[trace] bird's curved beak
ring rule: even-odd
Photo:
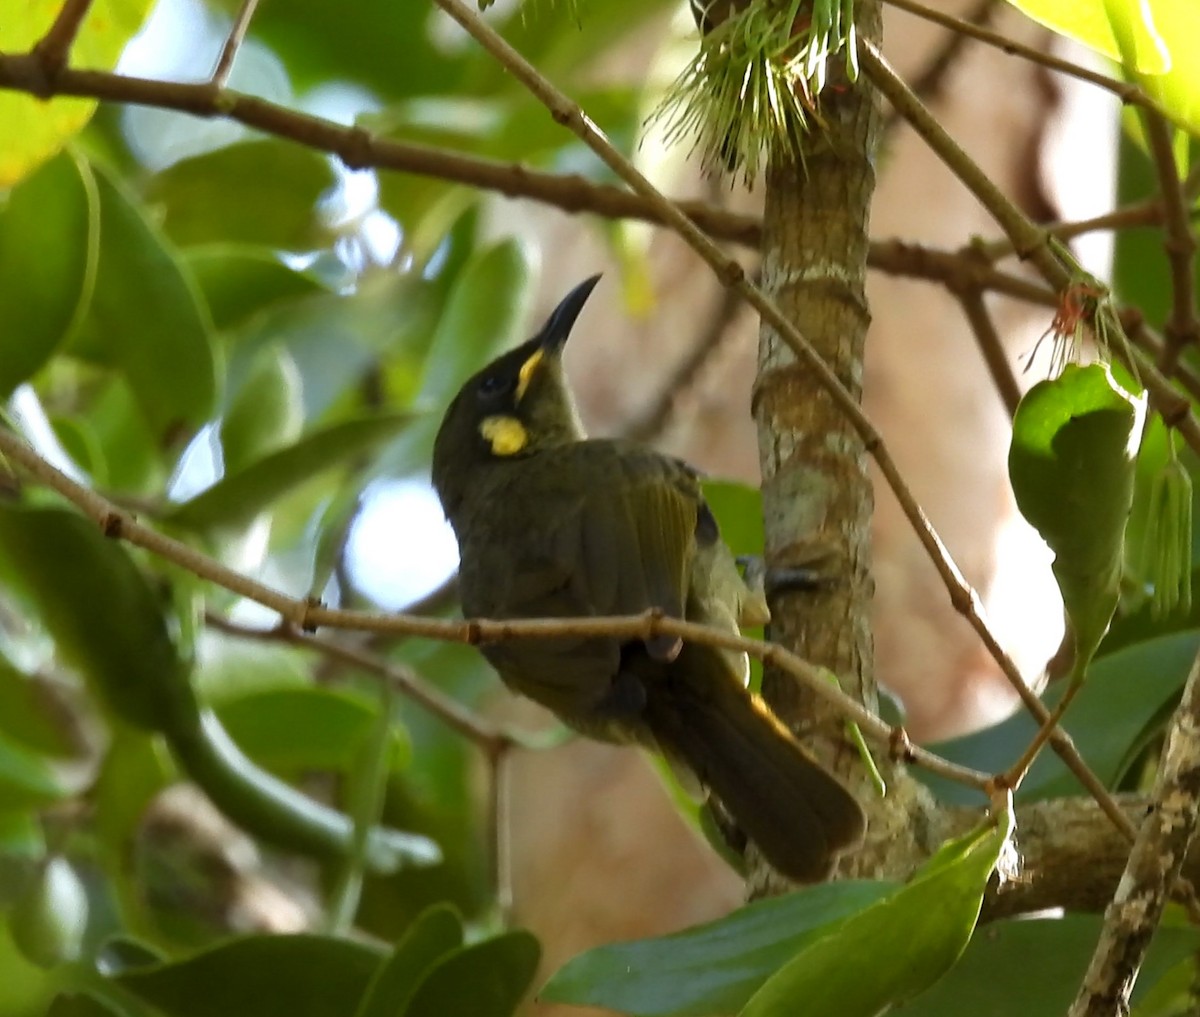
[[[585,280],[569,292],[551,314],[538,336],[539,346],[545,353],[557,353],[564,347],[573,326],[589,296],[601,277],[597,274]]]
[[[601,276],[597,274],[587,279],[568,293],[551,314],[543,328],[533,340],[534,351],[521,367],[516,395],[517,402],[522,399],[531,381],[547,356],[556,357],[560,354],[584,305]]]

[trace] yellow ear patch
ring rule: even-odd
[[[518,402],[522,399],[534,374],[538,369],[544,357],[544,351],[539,347],[523,364],[519,372],[515,397]]]
[[[520,420],[513,416],[498,415],[485,418],[480,425],[480,434],[490,443],[493,454],[503,457],[517,454],[525,448],[529,439],[528,432]]]

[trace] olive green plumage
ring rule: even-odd
[[[464,615],[486,619],[589,617],[638,614],[650,608],[729,631],[768,620],[765,599],[745,585],[705,503],[696,472],[680,461],[629,441],[585,439],[561,368],[561,347],[597,279],[592,278],[570,293],[534,339],[495,360],[466,383],[448,409],[435,443],[432,479],[461,546],[460,585]],[[864,815],[850,793],[814,761],[760,700],[746,691],[746,655],[659,636],[650,641],[563,637],[550,640],[513,640],[482,647],[508,686],[549,708],[567,724],[593,738],[655,747],[707,787],[778,871],[801,881],[827,876],[838,854],[860,841]]]

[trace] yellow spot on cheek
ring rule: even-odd
[[[516,390],[516,400],[520,401],[523,397],[534,374],[543,360],[544,352],[539,348],[526,360],[520,369],[518,377],[518,384]]]
[[[492,416],[483,420],[480,426],[480,433],[490,443],[493,454],[500,456],[510,456],[518,453],[524,449],[528,442],[528,433],[520,420],[511,416]]]

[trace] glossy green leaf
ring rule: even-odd
[[[98,256],[98,196],[90,170],[78,157],[67,153],[57,156],[19,184],[0,205],[0,397],[6,396],[19,384],[33,376],[67,338],[90,300]]]
[[[936,986],[904,1006],[903,1017],[1061,1017],[1066,1014],[1083,978],[1101,932],[1101,916],[1069,914],[1060,918],[1010,920],[991,923],[979,931],[957,964]],[[1195,929],[1162,926],[1156,933],[1134,989],[1135,1002],[1146,994],[1172,966],[1200,947],[1200,937]]]
[[[1200,36],[1200,10],[1192,0],[1010,0],[1013,4],[1036,20],[1122,64],[1141,86],[1164,105],[1175,120],[1193,130],[1200,129],[1200,59],[1193,41]]]
[[[67,792],[57,779],[51,767],[44,758],[16,744],[6,736],[0,734],[0,810],[12,810],[44,806],[66,797]]]
[[[1123,563],[1124,532],[1133,498],[1136,451],[1144,419],[1145,401],[1127,394],[1103,364],[1070,365],[1055,379],[1039,382],[1024,396],[1016,411],[1008,469],[1019,509],[1055,553],[1053,568],[1075,640],[1076,671],[1080,675],[1103,637],[1118,602]]]
[[[188,249],[184,254],[186,263],[205,297],[214,325],[218,329],[227,329],[269,306],[322,292],[320,284],[308,274],[290,268],[272,251],[248,245],[218,243]]]
[[[0,731],[21,745],[41,754],[58,758],[75,757],[81,752],[74,718],[70,716],[68,705],[59,693],[52,691],[48,679],[31,677],[18,670],[6,659],[0,658]]]
[[[421,982],[403,1012],[404,1017],[444,1017],[448,1014],[470,1014],[474,1017],[511,1017],[531,986],[541,955],[540,944],[531,933],[518,929],[457,950],[437,963]]]
[[[371,698],[343,690],[311,686],[263,690],[228,701],[217,707],[217,715],[226,730],[243,751],[260,765],[277,772],[295,772],[314,769],[348,772],[364,739],[368,736],[378,714],[378,703]],[[408,746],[400,730],[393,726],[390,738],[391,767],[402,767],[408,759]]]
[[[98,105],[93,100],[60,98],[45,102],[33,96],[13,91],[0,92],[0,189],[11,186],[62,149],[63,145],[87,123]],[[126,43],[136,34],[151,6],[151,0],[95,0],[88,11],[71,48],[72,67],[108,70],[114,67]],[[62,0],[0,0],[0,53],[25,53],[45,34],[62,8]]]
[[[225,470],[231,474],[249,466],[256,460],[296,440],[303,429],[302,381],[296,364],[288,351],[279,345],[272,345],[259,350],[222,421],[220,435]]]
[[[404,1014],[414,994],[434,964],[462,946],[463,932],[461,919],[451,907],[440,903],[427,909],[417,916],[374,977],[364,996],[356,1017],[396,1017]]]
[[[538,995],[543,1001],[602,1007],[645,1017],[700,1017],[735,1012],[804,945],[842,921],[877,902],[896,889],[896,884],[873,881],[846,881],[809,887],[780,897],[756,901],[719,920],[664,937],[602,946],[576,957],[557,972]]]
[[[198,427],[213,413],[216,391],[215,364],[209,336],[210,323],[199,292],[178,256],[148,220],[144,212],[103,170],[95,169],[100,201],[100,246],[97,279],[89,312],[73,345],[80,352],[119,369],[128,380],[141,409],[160,440],[174,438],[179,430]]]
[[[935,983],[955,963],[971,939],[987,884],[1002,850],[1011,836],[1013,819],[1010,812],[943,846],[910,882],[881,901],[845,920],[826,936],[815,939],[765,983],[740,1012],[740,1017],[773,1017],[802,1010],[807,1017],[871,1017],[887,1007],[911,999]]]
[[[329,158],[314,150],[276,139],[260,139],[238,143],[177,162],[150,179],[145,200],[163,209],[163,225],[168,235],[181,246],[226,241],[301,252],[328,245],[330,236],[321,223],[317,208],[322,195],[337,182]]]
[[[1200,634],[1194,631],[1158,637],[1097,658],[1092,665],[1086,685],[1078,692],[1062,724],[1090,769],[1110,788],[1118,784],[1153,719],[1178,697],[1200,643]],[[1001,772],[1033,739],[1039,725],[1023,710],[1001,723],[979,732],[931,747],[942,756],[986,772]],[[1054,752],[1043,750],[1016,795],[1019,802],[1080,792],[1078,782]],[[979,795],[956,784],[921,774],[944,801],[978,805]],[[1043,700],[1051,708],[1057,703],[1065,687],[1057,682]]]
[[[82,672],[101,701],[129,724],[156,731],[167,722],[181,678],[181,665],[163,619],[163,607],[121,544],[105,537],[96,525],[72,511],[54,508],[25,508],[0,506],[0,553],[6,557],[62,655]]]
[[[232,1017],[239,1014],[260,1017],[329,1017],[334,1014],[353,1014],[382,957],[376,949],[349,940],[309,935],[263,935],[227,940],[210,949],[180,960],[121,974],[113,979],[123,988],[173,1017]]]
[[[1161,74],[1169,68],[1170,60],[1167,43],[1158,24],[1157,9],[1166,9],[1179,0],[1150,0],[1149,4],[1135,0],[1009,0],[1035,20],[1094,49],[1113,60],[1120,61],[1125,55],[1129,67],[1150,74]]]
[[[174,757],[189,776],[228,818],[259,838],[277,846],[323,859],[342,859],[351,851],[354,826],[347,816],[312,799],[258,767],[234,743],[211,711],[198,709],[193,702],[191,715],[185,716],[180,708],[168,736]],[[438,845],[421,835],[375,826],[368,835],[365,860],[372,871],[390,873],[404,866],[432,866],[442,859]]]
[[[454,84],[464,57],[451,54],[433,41],[428,26],[432,9],[420,4],[391,2],[387,0],[363,0],[352,5],[331,5],[320,0],[292,0],[286,5],[264,4],[254,19],[254,32],[282,57],[297,88],[305,89],[332,80],[350,81],[371,89],[376,95],[433,94]],[[238,8],[237,0],[219,0],[219,5],[232,15]],[[404,60],[397,60],[398,47],[402,41]]]
[[[411,414],[393,413],[346,421],[305,436],[295,443],[231,473],[200,494],[181,504],[168,515],[173,524],[191,529],[205,529],[243,525],[300,484],[335,466],[352,465],[354,460],[396,435],[413,421]]]

